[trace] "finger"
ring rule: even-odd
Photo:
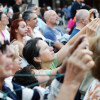
[[[82,41],[82,39],[86,37],[86,35],[81,35],[72,45],[70,51],[72,54],[73,52],[78,46]]]
[[[87,62],[92,61],[92,57],[89,55],[87,54],[83,56],[81,60],[84,64],[89,63]]]
[[[89,70],[93,67],[94,67],[95,64],[93,60],[91,61],[89,61],[86,65],[85,63],[86,69],[84,70]]]
[[[86,49],[88,47],[89,43],[86,41],[82,41],[84,42],[80,42],[82,43],[76,48],[75,52],[76,54],[80,52],[83,53],[82,49]]]

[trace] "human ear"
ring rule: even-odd
[[[15,29],[16,34],[18,31],[18,29]]]
[[[36,62],[40,63],[41,61],[40,57],[35,57],[32,59]]]

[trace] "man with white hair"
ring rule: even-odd
[[[82,10],[78,10],[76,14],[76,26],[72,32],[70,37],[69,40],[81,30],[84,26],[88,24],[89,20],[89,11],[84,9],[80,9]]]
[[[44,30],[43,35],[46,36],[44,37],[49,39],[53,41],[54,41],[57,47],[57,48],[61,49],[63,47],[63,43],[60,42],[62,42],[62,38],[63,40],[64,38],[67,43],[67,39],[69,38],[69,35],[65,34],[68,36],[63,37],[64,35],[62,31],[56,27],[55,28],[56,23],[60,20],[58,20],[58,16],[54,10],[49,10],[44,13],[44,17],[46,21],[47,25],[45,29]],[[66,37],[67,38],[65,38],[65,37]]]

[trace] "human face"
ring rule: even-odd
[[[38,23],[37,16],[35,13],[31,13],[30,15],[31,19],[29,21],[29,25],[33,30],[37,25],[37,21]]]
[[[39,10],[38,6],[35,6],[31,9],[35,11],[36,11],[36,15],[39,16],[40,14],[40,8]]]
[[[0,12],[4,11],[3,10],[3,6],[1,4],[0,8]]]
[[[49,20],[51,23],[55,25],[58,21],[58,16],[55,11],[50,11]]]
[[[12,72],[13,64],[13,60],[12,59],[14,55],[14,51],[11,49],[9,45],[6,45],[6,48],[3,50],[2,51],[0,47],[0,78],[4,78],[8,77],[13,74]]]
[[[35,77],[38,81],[39,82],[45,81],[49,79],[49,75],[48,77],[45,72],[42,70],[40,70],[32,69],[32,72],[31,73],[39,76],[35,76]],[[38,86],[45,87],[47,82],[43,83]],[[40,76],[43,75],[45,76]]]
[[[5,26],[9,24],[8,18],[6,14],[3,13],[1,16],[1,24]]]
[[[27,31],[28,31],[26,23],[24,21],[20,21],[19,24],[19,26],[17,30],[16,31],[19,35],[23,37],[27,35]]]
[[[23,0],[17,0],[18,4],[21,4]]]
[[[47,43],[42,40],[39,40],[37,44],[38,47],[39,45],[40,49],[40,53],[39,51],[41,61],[42,63],[51,62],[55,60],[56,58],[55,54],[53,50],[53,48],[48,46]]]

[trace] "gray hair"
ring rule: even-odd
[[[32,3],[28,4],[27,9],[28,10],[32,10],[32,7],[36,6],[36,4],[30,4]]]
[[[44,16],[44,18],[47,22],[47,20],[50,16],[51,11],[54,11],[52,10],[47,10],[49,11],[45,11]]]
[[[26,21],[30,20],[31,18],[30,14],[32,13],[36,13],[36,11],[31,10],[27,10],[22,14],[22,18]]]
[[[88,10],[83,9],[79,10],[76,14],[76,22],[80,22],[82,18],[85,19],[86,17],[86,12],[88,12]]]

